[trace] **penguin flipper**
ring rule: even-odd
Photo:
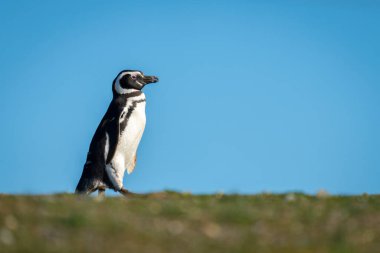
[[[105,169],[105,165],[111,161],[115,155],[118,141],[119,141],[120,129],[118,121],[122,109],[116,102],[112,101],[98,126],[92,139],[84,168],[80,179],[76,188],[76,193],[83,194],[88,194],[97,189],[99,185],[109,185],[108,180],[104,178]]]
[[[106,135],[106,147],[108,147],[108,148],[107,155],[105,158],[106,164],[109,164],[112,160],[115,154],[117,146],[118,140],[119,142],[120,130],[120,126],[115,117],[113,119],[107,122],[106,131],[105,129]]]

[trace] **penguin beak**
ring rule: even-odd
[[[159,81],[158,77],[154,76],[145,76],[144,75],[143,80],[145,84],[155,83]]]

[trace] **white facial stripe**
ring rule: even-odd
[[[136,84],[137,82],[141,87],[145,85],[141,84],[138,80],[136,80]]]
[[[120,83],[120,79],[124,76],[128,74],[133,75],[140,75],[142,74],[138,71],[131,71],[129,72],[125,72],[119,75],[115,83],[115,89],[118,94],[126,94],[131,93],[135,91],[137,90],[135,89],[125,89],[121,87]],[[143,86],[142,84],[137,81],[138,84],[142,86]]]
[[[133,88],[127,89],[125,89],[121,87],[119,83],[116,83],[115,86],[116,92],[119,94],[128,94],[139,90],[136,89],[131,89]]]
[[[140,75],[142,74],[138,71],[133,71],[129,72],[123,72],[125,73],[121,75],[121,77],[127,74],[134,75]]]

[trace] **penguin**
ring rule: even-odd
[[[145,95],[142,91],[145,85],[158,82],[158,77],[154,76],[147,76],[142,72],[138,70],[123,70],[117,75],[112,84],[113,98],[105,114],[97,128],[91,142],[81,177],[76,188],[76,193],[87,195],[98,190],[98,194],[103,196],[106,189],[112,189],[126,196],[132,194],[123,187],[123,178],[126,169],[128,174],[132,173],[136,164],[136,153],[145,128],[146,120],[145,110],[146,104],[146,99]]]

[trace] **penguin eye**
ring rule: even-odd
[[[131,78],[132,80],[136,80],[136,76],[134,75],[132,75]]]

